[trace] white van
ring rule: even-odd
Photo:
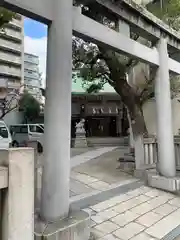
[[[15,125],[10,125],[10,131],[12,138],[12,145],[13,147],[26,146],[29,141],[36,141],[37,143],[37,149],[39,153],[42,153],[43,151],[43,145],[44,127],[41,125],[43,124],[19,124]]]
[[[0,121],[0,149],[6,149],[10,147],[12,142],[11,134],[10,133],[9,129],[5,123],[4,121]]]

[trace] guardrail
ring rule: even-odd
[[[150,137],[152,138],[144,138],[144,164],[150,165],[156,163],[157,163],[158,159],[157,143],[156,138]]]
[[[156,137],[150,137],[148,138],[144,138],[144,163],[145,165],[149,165],[156,164],[158,161],[158,145]],[[176,162],[177,170],[180,170],[180,136],[176,135],[178,136],[174,136],[174,140],[175,158]]]

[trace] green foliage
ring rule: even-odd
[[[179,30],[180,28],[180,1],[178,0],[164,0],[162,6],[160,5],[160,1],[157,1],[153,3],[150,3],[146,6],[148,10],[154,14],[156,16],[162,20],[167,24],[173,28],[177,30]]]
[[[112,71],[113,69],[109,67],[108,62],[109,61],[108,57],[110,57],[117,69],[116,73],[119,75],[119,81],[126,75],[133,66],[138,64],[137,60],[133,60],[109,50],[105,49],[105,52],[103,48],[91,43],[78,38],[73,38],[73,65],[74,69],[78,69],[78,73],[75,74],[79,77],[82,77],[83,81],[83,87],[86,86],[87,92],[96,92],[100,91],[107,82],[113,87],[117,90],[117,81],[114,81],[113,77],[114,75]],[[164,0],[162,9],[160,5],[160,1],[154,1],[150,3],[146,6],[148,10],[168,24],[172,27],[176,29],[180,28],[180,0]],[[154,82],[153,84],[155,70],[151,71],[150,77],[141,87],[140,91],[135,91],[137,96],[144,102],[150,97],[154,96]],[[102,16],[100,21],[112,28],[115,28],[115,23],[104,18]],[[131,38],[138,41],[139,37],[136,33],[131,32]],[[172,86],[171,90],[177,92],[177,88],[174,87],[174,81],[171,81]],[[92,10],[88,10],[90,11],[89,15],[95,18],[95,16]],[[75,79],[74,74],[72,79]],[[100,19],[99,15],[97,19]],[[109,54],[106,54],[108,50]]]
[[[40,104],[32,95],[27,92],[25,92],[19,101],[19,111],[23,112],[25,122],[29,122],[30,120],[30,122],[37,119],[39,117],[40,113]]]
[[[1,29],[14,18],[16,14],[10,11],[9,11],[6,9],[2,7],[0,7],[0,29]]]
[[[110,72],[97,46],[91,43],[88,43],[82,40],[77,38],[73,38],[72,44],[73,48],[73,65],[74,69],[78,69],[78,71],[73,74],[73,78],[75,82],[76,78],[77,77],[81,77],[83,80],[83,86],[87,91],[88,93],[97,92],[102,89],[104,85],[108,82],[110,83]]]

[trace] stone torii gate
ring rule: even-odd
[[[42,191],[41,204],[41,217],[47,222],[55,222],[68,216],[69,212],[69,190],[70,168],[70,134],[71,112],[72,58],[72,31],[77,36],[88,39],[95,43],[102,44],[116,51],[138,59],[144,62],[157,66],[156,89],[156,99],[158,115],[157,119],[158,127],[159,160],[160,170],[161,174],[168,179],[176,176],[172,126],[171,105],[169,75],[169,71],[180,75],[180,63],[169,57],[167,47],[167,40],[160,36],[157,48],[152,49],[133,40],[123,33],[117,32],[81,14],[80,9],[72,6],[72,0],[1,0],[1,5],[26,16],[42,22],[48,25],[47,69],[47,80],[46,84],[47,88],[46,96],[45,117],[44,162]],[[136,166],[140,167],[141,161]]]

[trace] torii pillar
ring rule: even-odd
[[[157,169],[158,173],[153,173],[153,172],[148,175],[148,182],[150,186],[165,190],[172,192],[176,192],[179,191],[179,186],[180,178],[176,176],[176,167],[174,147],[173,130],[172,120],[171,97],[170,85],[169,74],[169,59],[167,47],[167,42],[165,38],[161,38],[158,43],[157,48],[159,55],[159,66],[157,70],[157,73],[155,81],[155,93],[156,101],[157,123],[157,129],[158,151],[158,158]]]
[[[159,67],[157,71],[157,74],[155,82],[156,109],[157,113],[157,127],[158,149],[158,154],[159,162],[158,169],[161,175],[168,178],[176,177],[175,151],[174,150],[173,127],[172,119],[171,98],[170,82],[169,75],[169,58],[167,48],[167,41],[161,37],[157,46],[157,49],[159,53]]]
[[[72,75],[72,0],[56,0],[54,3],[54,12],[53,16],[54,18],[48,29],[47,63],[47,76],[46,93],[45,116],[45,127],[44,150],[44,164],[42,184],[41,209],[41,216],[46,220],[53,221],[59,218],[67,217],[69,210],[69,196],[70,162],[70,137],[71,115],[71,97]]]
[[[12,10],[41,21],[48,24],[47,69],[46,95],[45,116],[44,152],[43,167],[42,192],[41,200],[40,223],[37,222],[35,237],[36,240],[43,239],[72,240],[89,239],[90,231],[90,219],[89,214],[81,211],[78,213],[69,212],[70,204],[69,197],[70,175],[70,146],[71,112],[71,97],[72,75],[72,13],[73,7],[72,0],[23,0],[2,0],[2,5]],[[28,239],[34,239],[33,233]],[[27,237],[23,235],[23,240]]]
[[[90,235],[90,227],[89,229],[90,219],[89,214],[81,211],[77,213],[69,212],[70,204],[69,194],[70,186],[70,156],[71,122],[71,99],[72,77],[72,0],[54,0],[53,7],[53,19],[51,23],[48,27],[47,65],[46,103],[45,106],[45,127],[44,150],[44,163],[42,183],[41,206],[41,210],[40,214],[41,218],[50,223],[42,235],[47,239],[68,240],[78,240],[83,239],[88,240]]]

